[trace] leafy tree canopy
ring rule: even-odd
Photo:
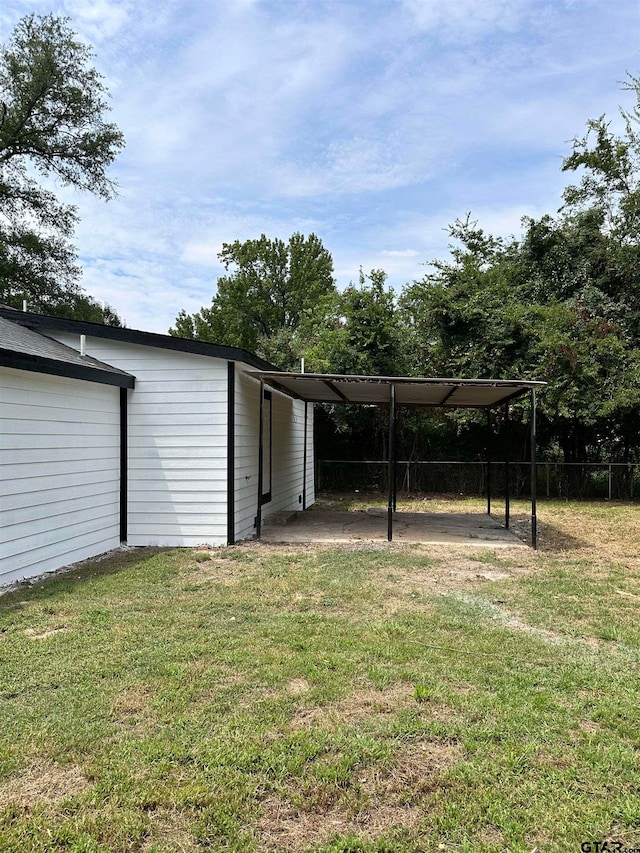
[[[334,294],[333,261],[319,237],[312,233],[308,237],[296,232],[286,242],[264,236],[242,242],[225,243],[219,256],[229,274],[218,279],[217,290],[210,307],[204,307],[192,316],[181,310],[169,334],[246,348],[282,366],[294,366],[300,356],[303,337],[301,331],[317,313],[319,306]]]
[[[28,15],[18,23],[9,42],[0,49],[0,301],[20,308],[25,297],[31,309],[52,313],[69,312],[75,303],[86,312],[88,299],[95,311],[101,306],[84,294],[78,284],[80,273],[71,239],[77,219],[76,207],[59,202],[54,193],[37,181],[34,175],[58,180],[64,185],[90,192],[106,200],[114,195],[115,188],[106,171],[124,144],[123,135],[115,124],[106,121],[107,93],[101,76],[92,65],[93,54],[90,48],[78,40],[65,17]],[[101,317],[106,321],[115,316],[108,307]]]

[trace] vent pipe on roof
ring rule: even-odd
[[[82,334],[80,336],[80,355],[85,357],[86,353],[86,335]]]
[[[303,374],[305,371],[305,360],[303,356],[301,359],[301,367],[300,372]]]
[[[27,312],[27,300],[25,299],[23,299],[22,304],[22,308],[23,312]]]

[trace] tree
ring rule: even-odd
[[[67,295],[63,303],[58,306],[55,316],[66,319],[97,323],[110,326],[121,327],[125,324],[115,310],[106,302],[100,302],[87,294],[81,293],[73,298]]]
[[[375,269],[368,274],[360,270],[358,287],[352,283],[341,293],[335,293],[320,306],[321,310],[314,312],[311,328],[305,330],[305,345],[303,354],[310,371],[378,375],[391,375],[403,372],[404,364],[401,321],[393,291],[385,286],[387,275],[383,270]]]
[[[80,272],[71,240],[77,219],[76,207],[58,202],[55,194],[34,179],[34,172],[80,190],[88,191],[106,200],[114,196],[115,188],[106,171],[124,144],[123,135],[115,124],[107,122],[104,117],[108,109],[106,89],[101,76],[92,65],[93,51],[76,38],[65,17],[27,15],[18,23],[8,44],[0,49],[0,301],[18,308],[26,297],[30,308],[54,313],[68,310],[75,300],[87,299],[78,284]],[[103,315],[108,320],[110,308]]]
[[[320,372],[372,375],[396,375],[405,373],[405,363],[401,319],[393,291],[385,286],[387,275],[382,269],[374,269],[367,275],[360,269],[358,285],[350,284],[342,293],[336,294],[331,302],[325,304],[324,317],[317,312],[312,328],[305,331],[306,344],[303,353],[308,370]],[[385,456],[388,431],[388,413],[379,407],[347,407],[339,405],[328,407],[328,418],[321,420],[317,432],[319,446],[328,448],[325,452],[357,453],[366,458]]]
[[[318,316],[318,310],[335,291],[332,257],[318,236],[294,233],[286,243],[280,239],[270,239],[263,234],[260,238],[224,244],[219,256],[229,274],[218,279],[217,290],[210,307],[204,307],[192,316],[181,310],[169,334],[246,348],[284,367],[293,367],[299,358],[306,339],[300,331]]]
[[[599,233],[595,253],[592,249],[588,254],[597,264],[594,277],[598,286],[609,299],[624,307],[627,326],[635,337],[640,337],[640,292],[637,287],[640,273],[640,78],[629,75],[622,88],[635,96],[635,104],[631,110],[619,109],[624,122],[624,134],[616,137],[604,116],[588,121],[586,135],[573,139],[572,152],[563,162],[563,171],[579,172],[580,182],[568,187],[564,194],[564,211],[578,221],[597,223]]]
[[[557,446],[567,462],[594,460],[614,453],[628,457],[629,448],[639,442],[632,414],[640,404],[640,348],[607,270],[613,267],[611,242],[600,217],[589,210],[558,216],[524,221],[525,233],[521,240],[499,241],[482,242],[482,231],[469,221],[455,224],[451,232],[462,244],[453,248],[453,261],[435,263],[433,272],[407,289],[402,300],[414,334],[417,371],[480,378],[529,378],[546,380],[550,385],[540,397],[540,444],[550,452]],[[474,431],[474,417],[457,413],[457,424]]]

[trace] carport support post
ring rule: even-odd
[[[487,442],[486,447],[487,469],[487,514],[491,515],[491,465],[492,461],[491,456],[492,449],[491,422],[491,411],[489,407],[486,411],[487,417]]]
[[[509,404],[505,403],[504,413],[505,427],[505,439],[504,443],[505,447],[505,528],[509,530],[510,522],[510,471],[509,448],[510,427],[509,416]]]
[[[397,434],[398,414],[398,409],[396,405],[395,409],[394,426],[394,441],[393,464],[393,482],[394,486],[393,491],[393,511],[395,512],[397,508],[397,485],[396,462],[396,457],[395,438]]]
[[[531,496],[531,542],[533,550],[537,550],[537,490],[536,449],[536,393],[534,387],[531,391]]]
[[[264,400],[264,380],[260,379],[259,406],[259,425],[258,458],[258,487],[256,523],[256,538],[261,539],[262,517],[262,502],[263,480],[263,422]]]
[[[393,535],[393,511],[395,484],[395,385],[391,382],[390,387],[389,416],[388,457],[388,530],[387,535],[388,541],[392,541]]]

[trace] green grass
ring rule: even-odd
[[[417,853],[421,851],[578,851],[583,841],[609,840],[640,848],[640,817],[638,677],[640,569],[634,507],[550,504],[541,507],[542,552],[391,546],[336,548],[243,546],[215,551],[125,552],[0,597],[0,851],[314,851],[338,853]],[[487,582],[480,575],[491,567],[510,578]]]

